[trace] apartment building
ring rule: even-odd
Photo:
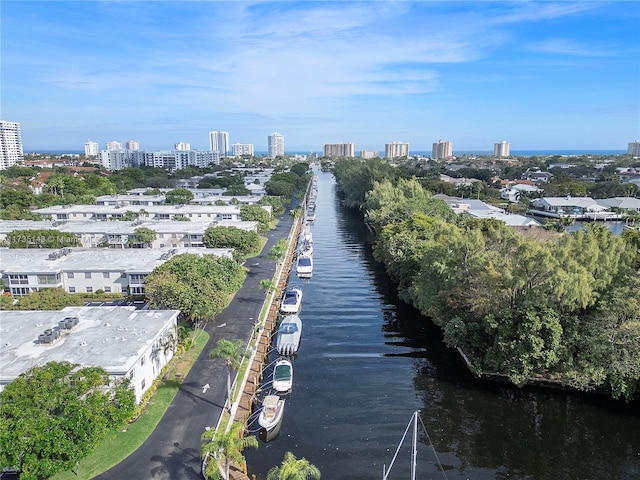
[[[405,157],[409,157],[409,143],[405,143],[397,141],[391,143],[385,144],[385,159],[393,159]]]
[[[174,356],[176,347],[178,310],[137,310],[133,307],[123,306],[110,306],[88,307],[67,307],[59,311],[5,311],[0,319],[0,328],[3,332],[0,353],[0,390],[31,368],[51,362],[69,361],[84,367],[97,366],[105,369],[112,382],[127,377],[130,381],[138,403],[164,367]]]
[[[0,270],[5,290],[10,292],[12,296],[22,296],[47,288],[61,288],[70,293],[91,293],[101,290],[107,293],[128,293],[134,295],[144,295],[144,280],[147,275],[175,255],[190,253],[201,255],[211,255],[232,258],[232,249],[174,248],[152,249],[105,249],[77,248],[49,249],[16,249],[0,248],[0,255],[3,260]]]
[[[14,165],[21,164],[24,160],[20,123],[16,122],[0,121],[0,170],[4,170]]]
[[[325,157],[355,157],[355,144],[351,143],[335,143],[331,144],[324,144],[323,149],[323,153]]]
[[[432,159],[448,159],[453,157],[452,148],[452,142],[448,141],[439,140],[438,142],[432,144]]]

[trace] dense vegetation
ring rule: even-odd
[[[210,320],[223,310],[227,304],[231,295],[241,288],[246,274],[245,270],[234,260],[209,254],[200,255],[194,254],[183,254],[175,256],[151,272],[145,279],[145,291],[151,307],[158,309],[179,309],[184,317],[194,320]]]
[[[19,468],[21,480],[39,480],[51,477],[58,472],[71,470],[76,466],[76,462],[87,455],[105,436],[109,430],[120,427],[133,415],[135,407],[135,396],[126,379],[108,388],[109,377],[104,369],[97,367],[77,368],[78,364],[51,362],[44,366],[34,367],[6,386],[0,394],[0,465]]]
[[[523,234],[495,220],[478,220],[464,215],[458,217],[414,180],[404,178],[393,168],[378,160],[363,162],[346,160],[335,164],[337,187],[346,205],[360,210],[376,232],[374,254],[397,284],[400,297],[413,305],[443,329],[446,344],[463,350],[478,373],[497,373],[505,375],[519,387],[535,377],[549,379],[584,390],[606,387],[614,398],[632,399],[640,394],[640,255],[638,251],[640,232],[626,231],[624,235],[616,236],[603,226],[595,224],[575,233],[553,233],[542,230],[533,234]]]
[[[242,259],[250,253],[259,251],[261,246],[261,238],[258,233],[251,231],[246,231],[233,226],[227,227],[218,226],[220,227],[210,227],[205,230],[203,238],[204,245],[208,248],[234,248],[234,257],[238,260]]]

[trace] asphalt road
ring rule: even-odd
[[[266,257],[271,249],[280,239],[287,237],[294,221],[289,212],[300,203],[295,199],[280,217],[278,227],[268,232],[268,240],[260,255],[248,260],[245,264],[249,271],[244,283],[228,307],[212,321],[208,322],[205,330],[211,335],[208,343],[188,374],[171,404],[155,430],[141,446],[121,463],[95,478],[101,480],[190,480],[201,479],[201,436],[206,427],[215,427],[222,413],[227,394],[226,390],[227,368],[223,359],[209,359],[209,352],[214,349],[220,339],[234,340],[241,339],[248,343],[265,298],[264,290],[260,286],[261,280],[274,278],[276,262]]]

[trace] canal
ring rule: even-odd
[[[323,480],[381,479],[384,465],[388,467],[414,410],[419,410],[429,437],[421,435],[417,463],[417,479],[514,479],[518,480],[601,479],[640,479],[640,407],[588,396],[536,390],[521,390],[502,385],[479,382],[469,375],[457,356],[443,346],[440,333],[429,321],[395,297],[393,288],[380,266],[371,258],[372,237],[358,216],[342,207],[336,197],[334,179],[330,173],[319,172],[316,220],[312,227],[314,243],[314,271],[311,280],[300,281],[293,273],[289,283],[302,286],[302,342],[294,363],[293,391],[287,399],[281,432],[275,440],[245,452],[250,473],[263,480],[271,467],[280,463],[286,451],[305,458],[321,470]],[[388,480],[410,478],[410,441],[403,444]]]

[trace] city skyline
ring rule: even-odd
[[[443,137],[453,142],[457,151],[488,150],[506,138],[514,150],[587,149],[623,149],[640,135],[640,41],[637,34],[640,2],[499,1],[475,2],[311,2],[141,1],[31,2],[3,1],[2,26],[3,60],[2,90],[3,120],[21,123],[24,150],[81,150],[87,139],[105,141],[136,139],[143,149],[167,149],[179,142],[189,143],[193,149],[208,150],[209,132],[220,129],[229,133],[229,143],[254,144],[256,151],[266,151],[269,132],[280,132],[287,140],[287,151],[321,151],[325,143],[354,143],[358,150],[379,150],[383,145],[400,140],[411,145],[412,151],[429,151],[434,141]]]

